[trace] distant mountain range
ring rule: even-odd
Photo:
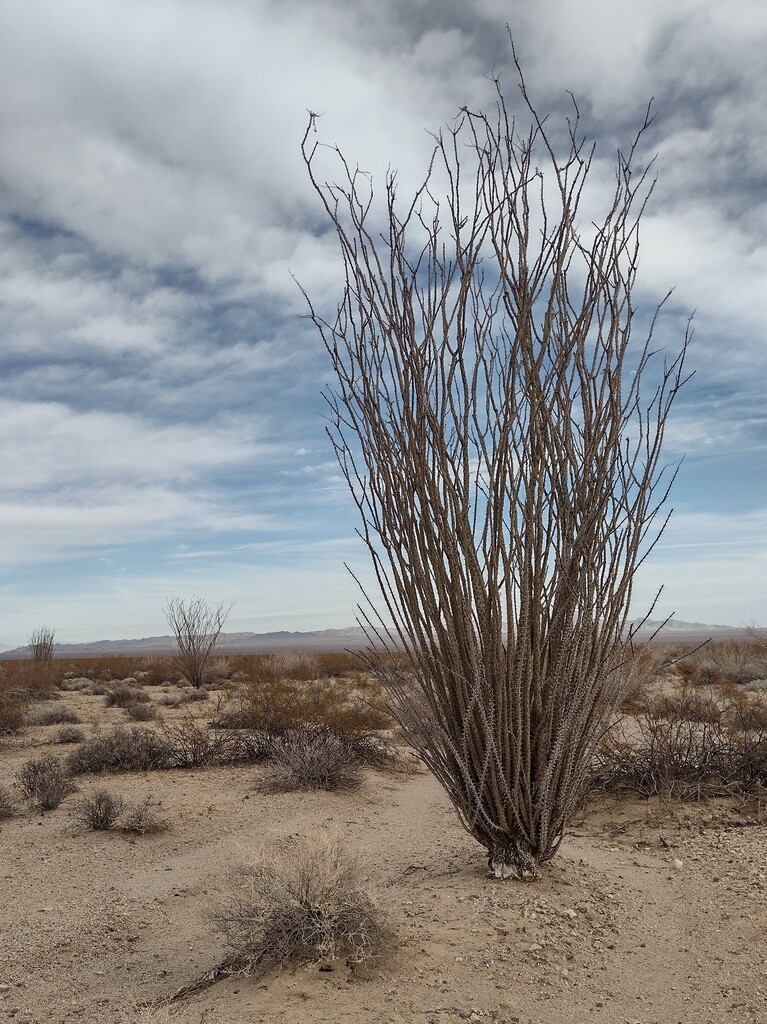
[[[359,650],[367,646],[365,634],[360,627],[310,632],[296,632],[280,631],[258,634],[251,632],[226,633],[221,635],[219,647],[220,654],[267,653],[288,650],[340,651],[348,648]],[[55,643],[55,656],[63,658],[82,657],[105,657],[123,655],[150,656],[160,656],[174,653],[176,649],[175,639],[168,635],[135,639],[105,640],[82,643]],[[29,646],[24,646],[0,652],[0,658],[15,659],[29,656]]]
[[[241,632],[221,634],[220,654],[269,653],[288,650],[312,650],[318,652],[340,651],[345,649],[360,650],[368,646],[364,631],[358,625],[345,628],[308,632],[279,631],[266,633]],[[85,643],[55,643],[55,655],[62,658],[87,657],[103,657],[123,655],[148,656],[160,656],[174,653],[176,645],[173,637],[166,635],[138,639],[104,640]],[[737,639],[743,637],[744,629],[736,627],[683,621],[672,619],[663,626],[656,638],[656,642],[701,642],[710,636],[716,640]],[[28,646],[23,646],[0,652],[0,658],[15,659],[29,657]],[[662,625],[659,620],[648,620],[637,634],[640,639],[648,637]]]

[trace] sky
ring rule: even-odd
[[[767,322],[767,9],[762,0],[647,0],[640,4],[601,0],[145,0],[0,0],[0,628],[0,649],[25,643],[33,629],[46,624],[66,643],[167,633],[162,607],[172,595],[233,603],[227,631],[315,630],[353,625],[360,593],[343,563],[369,582],[368,556],[356,534],[357,514],[326,437],[322,390],[331,380],[328,362],[295,279],[326,309],[340,297],[341,277],[336,245],[299,153],[309,109],[320,113],[317,140],[337,146],[381,188],[387,168],[398,168],[401,193],[416,182],[428,163],[433,133],[463,107],[492,110],[494,73],[513,107],[518,97],[505,24],[509,22],[535,106],[560,121],[574,92],[587,135],[598,144],[592,179],[608,188],[616,150],[629,142],[652,96],[656,119],[647,138],[659,180],[644,220],[637,296],[645,312],[673,287],[658,334],[670,352],[679,346],[687,316],[696,311],[688,366],[696,371],[674,409],[667,434],[668,461],[685,457],[672,494],[673,519],[637,580],[632,611],[641,615],[663,584],[655,616],[729,625],[767,624]]]

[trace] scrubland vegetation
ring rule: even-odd
[[[56,815],[83,842],[90,832],[149,844],[173,827],[174,807],[149,795],[128,799],[119,780],[140,774],[149,782],[168,772],[196,773],[201,782],[209,769],[251,771],[251,799],[268,801],[290,792],[328,792],[341,802],[378,778],[404,785],[417,763],[389,711],[385,686],[351,654],[290,654],[217,657],[210,681],[198,689],[188,685],[171,658],[107,658],[77,661],[9,661],[0,665],[0,756],[8,769],[0,789],[0,828],[11,831],[32,814]],[[619,713],[594,754],[586,802],[579,813],[586,817],[608,797],[620,801],[659,799],[668,807],[727,800],[745,820],[764,823],[767,812],[767,648],[746,641],[708,645],[691,654],[662,645],[643,648],[625,672],[625,696]],[[341,842],[307,845],[288,841],[261,844],[255,859],[234,869],[225,897],[209,908],[231,952],[216,967],[178,992],[186,996],[238,970],[265,972],[274,966],[338,960],[349,965],[380,964],[391,945],[391,930]]]

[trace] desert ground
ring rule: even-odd
[[[364,768],[362,786],[351,792],[265,792],[258,788],[264,764],[231,764],[75,777],[76,791],[45,813],[20,797],[18,773],[28,760],[50,754],[63,759],[77,744],[55,742],[62,725],[28,725],[0,739],[0,783],[18,801],[14,813],[0,821],[1,944],[0,949],[0,1019],[19,1024],[181,1022],[185,1024],[312,1023],[446,1024],[462,1020],[517,1024],[574,1024],[594,1020],[614,1024],[756,1024],[767,1021],[767,820],[758,800],[718,796],[700,800],[595,793],[538,882],[488,880],[482,848],[465,832],[436,780],[404,753],[397,770]],[[174,992],[197,981],[230,952],[213,916],[232,890],[232,871],[261,848],[289,858],[300,840],[318,844],[331,840],[359,859],[362,882],[393,937],[382,961],[356,970],[339,961],[269,967],[231,976],[169,1003]],[[104,688],[72,675],[55,700],[33,702],[25,716],[33,721],[43,707],[70,708],[85,739],[127,724],[125,708],[105,705]],[[150,800],[152,812],[170,827],[152,835],[92,830],[78,821],[82,800],[103,787],[130,804]],[[185,688],[172,681],[142,688],[159,716],[146,725],[154,730],[195,719],[203,730],[232,685],[205,700],[174,705]]]

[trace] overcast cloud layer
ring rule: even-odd
[[[19,645],[43,622],[69,641],[164,633],[164,598],[178,593],[236,602],[229,629],[317,629],[350,625],[358,596],[342,562],[366,575],[365,551],[354,536],[356,518],[323,432],[321,388],[329,370],[291,273],[320,301],[332,301],[340,286],[335,248],[299,156],[308,108],[322,113],[318,132],[381,182],[388,165],[398,167],[404,192],[426,168],[433,131],[463,107],[490,107],[493,70],[516,95],[504,22],[515,9],[512,27],[530,89],[540,109],[562,114],[575,92],[587,132],[600,142],[593,178],[609,186],[614,151],[629,141],[651,96],[658,116],[646,140],[660,179],[644,227],[640,297],[648,309],[674,285],[660,337],[678,346],[688,313],[697,310],[691,362],[697,371],[669,427],[669,458],[687,454],[674,494],[675,516],[637,588],[637,615],[664,582],[658,613],[734,625],[767,620],[767,452],[765,295],[767,287],[767,7],[759,0],[615,3],[610,0],[417,0],[359,0],[133,0],[0,0],[0,474],[0,644]]]

